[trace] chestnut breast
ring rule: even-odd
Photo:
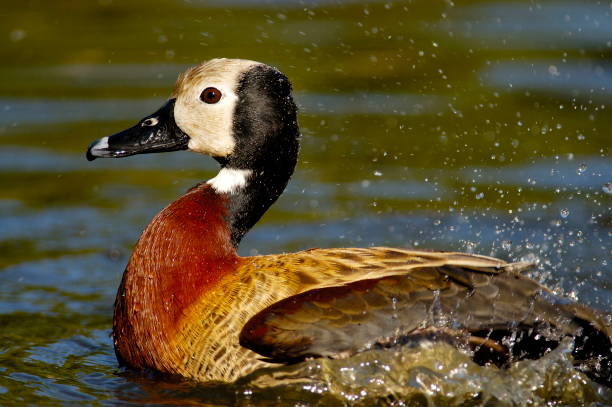
[[[238,267],[241,261],[231,243],[230,234],[224,218],[226,211],[226,200],[206,184],[200,184],[161,211],[146,228],[132,253],[116,298],[113,333],[116,352],[121,363],[133,367],[167,371],[182,358],[170,344],[187,310],[198,298],[214,290],[221,278]]]

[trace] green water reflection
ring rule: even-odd
[[[231,386],[202,385],[136,375],[118,370],[109,336],[115,289],[135,239],[154,214],[196,182],[215,176],[215,161],[184,152],[87,163],[83,154],[89,142],[123,128],[157,108],[169,94],[176,75],[188,66],[215,56],[257,59],[281,68],[293,81],[304,139],[298,169],[285,195],[244,240],[242,254],[288,251],[311,247],[384,245],[470,251],[513,259],[529,258],[541,264],[535,277],[585,303],[604,310],[612,309],[612,204],[611,117],[607,103],[612,99],[612,8],[600,2],[362,1],[117,1],[65,2],[26,1],[2,5],[0,44],[0,328],[0,405],[136,404],[273,405],[357,404],[424,405],[611,404],[612,393],[568,368],[568,356],[560,351],[545,362],[506,372],[492,372],[470,365],[462,379],[438,378],[426,357],[394,379],[404,391],[385,383],[393,398],[359,381],[348,382],[337,374],[355,365],[313,364],[270,374],[311,376],[312,382],[270,383],[266,372]],[[451,370],[462,366],[464,356],[457,353],[445,360]],[[368,355],[368,364],[397,363]]]

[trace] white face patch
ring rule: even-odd
[[[174,109],[174,115],[177,126],[191,138],[188,144],[189,150],[217,157],[225,157],[232,153],[235,143],[233,132],[233,117],[238,98],[236,93],[240,76],[250,68],[261,63],[253,61],[237,59],[214,59],[190,69],[178,79],[175,90],[176,103]],[[219,90],[222,95],[220,100],[216,103],[204,103],[200,98],[202,91],[210,86]]]
[[[218,193],[226,193],[230,194],[235,192],[240,189],[244,188],[247,184],[248,179],[252,174],[251,170],[227,168],[222,168],[218,174],[213,178],[206,182]]]

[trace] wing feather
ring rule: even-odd
[[[556,297],[547,289],[521,273],[533,266],[528,263],[509,263],[490,257],[456,253],[416,251],[378,247],[363,249],[314,249],[285,256],[264,256],[254,259],[264,274],[269,268],[268,262],[273,261],[274,272],[283,274],[295,287],[295,295],[282,299],[259,312],[246,323],[240,334],[240,344],[276,362],[289,362],[311,357],[343,357],[379,346],[389,346],[423,338],[447,340],[470,349],[487,362],[499,359],[507,362],[513,358],[536,357],[549,350],[564,336],[596,335],[607,361],[607,375],[610,371],[610,355],[609,324],[597,312]],[[519,338],[515,350],[508,337]],[[592,351],[583,354],[593,356],[596,352]]]

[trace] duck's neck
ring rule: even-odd
[[[244,235],[251,229],[267,210],[278,198],[286,187],[295,166],[297,154],[289,154],[277,151],[265,164],[248,169],[229,166],[224,166],[216,177],[207,182],[219,194],[227,197],[226,204],[227,210],[225,218],[230,232],[232,245],[237,248]]]
[[[230,228],[232,244],[236,247],[246,233],[278,198],[285,188],[294,170],[297,160],[300,135],[297,120],[297,110],[292,98],[290,83],[282,73],[268,67],[256,67],[246,73],[240,82],[237,92],[239,101],[236,106],[234,114],[233,133],[236,143],[234,151],[230,156],[216,159],[223,165],[219,175],[208,182],[217,192],[228,197],[228,209],[226,218]]]

